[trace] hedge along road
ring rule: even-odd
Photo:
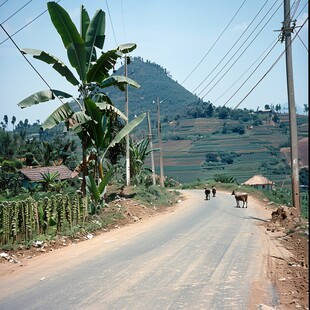
[[[239,309],[256,309],[257,304],[273,304],[272,287],[264,276],[266,246],[262,232],[257,223],[268,219],[266,211],[250,198],[248,208],[236,208],[234,198],[230,193],[218,192],[217,196],[205,201],[204,190],[185,190],[181,193],[187,198],[178,204],[172,211],[152,218],[147,221],[124,227],[100,235],[90,240],[58,250],[27,260],[23,267],[17,267],[8,274],[0,275],[0,309],[145,309]]]

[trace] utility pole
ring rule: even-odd
[[[157,99],[157,105],[158,123],[158,141],[160,152],[160,184],[163,188],[164,186],[164,179],[163,162],[163,154],[162,143],[161,130],[160,113],[160,102],[158,97]]]
[[[287,78],[288,107],[289,107],[290,134],[290,144],[291,166],[292,192],[293,207],[297,209],[299,217],[301,213],[300,200],[299,177],[298,143],[297,125],[296,116],[296,112],[294,90],[293,76],[292,57],[291,34],[293,32],[295,25],[291,26],[290,7],[290,0],[284,0],[284,20],[282,29],[282,42],[285,41],[286,68]]]
[[[130,145],[129,138],[129,134],[127,134],[126,137],[126,186],[129,186],[130,184],[130,153],[129,149]],[[126,122],[127,126],[129,122],[129,118],[128,99],[128,84],[125,84],[125,114],[127,118]],[[124,57],[124,61],[125,77],[127,77],[127,62],[128,58],[126,54]]]
[[[149,132],[148,136],[149,140],[149,144],[151,151],[151,161],[152,173],[152,177],[153,185],[156,185],[155,167],[154,160],[153,148],[152,139],[151,125],[150,120],[150,115],[149,110],[147,114],[148,122],[148,128]]]

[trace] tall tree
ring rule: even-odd
[[[126,116],[122,112],[115,108],[109,97],[104,93],[103,88],[115,85],[121,90],[125,91],[125,85],[140,86],[134,81],[124,76],[110,76],[109,72],[113,69],[118,59],[136,48],[136,44],[132,43],[121,45],[114,49],[106,52],[101,51],[98,58],[96,48],[102,50],[105,38],[105,13],[101,10],[97,10],[91,20],[83,4],[81,8],[80,27],[80,34],[67,12],[58,4],[54,2],[47,2],[48,11],[54,26],[58,32],[67,51],[68,60],[77,73],[78,79],[64,63],[54,56],[44,51],[31,49],[22,49],[22,52],[53,66],[53,68],[72,84],[78,88],[79,95],[77,99],[71,95],[60,90],[50,89],[38,92],[21,101],[18,105],[23,108],[58,98],[59,100],[71,100],[60,105],[45,121],[42,125],[43,129],[53,128],[56,124],[63,122],[78,135],[82,143],[83,159],[82,169],[83,173],[82,191],[85,195],[86,178],[88,174],[87,159],[87,151],[94,147],[97,152],[103,152],[102,143],[99,137],[105,137],[105,147],[108,141],[112,142],[114,136],[110,133],[117,117],[126,120]],[[144,117],[136,119],[131,125],[131,129],[142,121]],[[98,169],[102,170],[102,160],[98,158]],[[104,176],[100,171],[100,180]],[[125,135],[124,130],[121,135]]]
[[[12,118],[11,122],[13,126],[13,132],[15,128],[16,118],[15,116],[12,116]]]
[[[7,128],[8,124],[8,116],[6,115],[4,115],[3,121],[4,119],[5,128]]]

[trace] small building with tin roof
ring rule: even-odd
[[[72,177],[72,171],[67,167],[63,165],[58,166],[36,167],[35,166],[29,167],[25,167],[19,170],[21,175],[22,181],[22,186],[27,188],[33,184],[44,181],[44,175],[58,173],[56,180],[62,181],[63,180],[71,179]]]

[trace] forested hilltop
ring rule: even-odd
[[[140,57],[133,57],[127,67],[127,76],[141,85],[140,88],[129,87],[128,91],[129,97],[129,117],[131,118],[146,111],[156,111],[156,105],[157,97],[160,101],[164,101],[161,107],[161,116],[170,118],[174,117],[176,111],[183,111],[188,105],[198,101],[198,98],[171,78],[170,73],[164,68],[157,64],[147,60],[145,61]],[[124,110],[124,102],[125,95],[117,90],[115,87],[107,88],[107,93],[117,107]],[[124,66],[121,66],[113,75],[124,75]]]

